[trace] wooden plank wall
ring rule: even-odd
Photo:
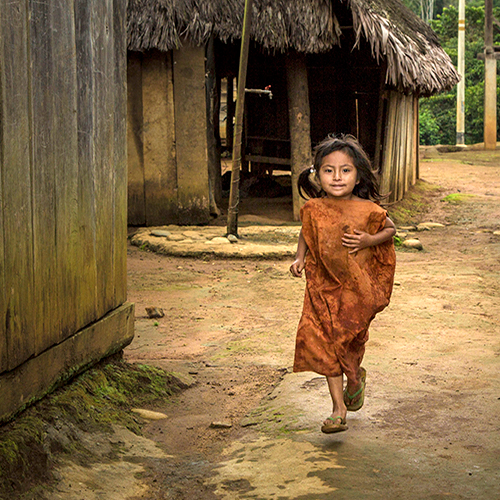
[[[418,131],[414,130],[419,120],[415,116],[418,111],[418,98],[412,95],[406,95],[390,90],[389,95],[382,156],[382,165],[381,192],[385,194],[389,193],[388,202],[400,201],[409,188],[415,183],[418,176]]]
[[[177,182],[178,224],[207,224],[210,219],[208,166],[205,79],[205,47],[191,47],[187,45],[180,50],[173,50],[173,70],[176,156],[177,160]]]
[[[128,83],[127,120],[128,164],[128,224],[133,225],[159,225],[178,222],[178,193],[175,128],[173,67],[172,54],[154,50],[141,54],[132,51],[128,55],[127,79]]]
[[[34,227],[32,223],[33,205],[31,189],[33,172],[31,164],[32,146],[30,142],[30,69],[27,63],[30,50],[28,39],[28,13],[24,2],[11,2],[3,0],[0,6],[0,41],[1,47],[0,62],[0,142],[0,169],[2,200],[0,219],[3,223],[1,255],[3,270],[2,303],[0,307],[0,326],[1,370],[15,366],[16,361],[28,357],[35,349],[35,337],[27,334],[36,323],[35,303],[33,291],[34,281],[33,240]]]
[[[113,42],[113,52],[114,80],[111,89],[114,100],[113,114],[114,118],[114,143],[113,147],[115,183],[114,188],[114,252],[113,256],[114,270],[113,282],[114,286],[114,296],[113,307],[125,302],[127,298],[127,155],[126,151],[127,117],[127,71],[126,2],[122,0],[113,0],[112,6],[113,12],[112,18]]]
[[[178,191],[174,108],[173,71],[172,56],[171,52],[165,53],[158,51],[150,51],[143,61],[142,70],[142,88],[143,120],[142,135],[143,139],[145,222],[148,226],[177,222],[178,200]]]
[[[203,47],[187,47],[166,53],[150,51],[140,55],[130,52],[128,67],[128,221],[130,225],[205,224],[210,221],[210,198],[207,141],[207,108],[205,86],[205,51]]]
[[[122,304],[126,297],[126,252],[125,63],[125,3],[118,0],[68,0],[64,2],[37,2],[33,0],[0,0],[0,169],[0,373],[11,370],[30,358],[61,342]]]
[[[144,169],[143,106],[142,98],[143,94],[142,87],[142,53],[130,52],[127,57],[127,153],[128,175],[128,224],[135,226],[146,225],[146,210],[144,180],[145,178]]]

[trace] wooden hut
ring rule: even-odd
[[[390,201],[400,200],[418,176],[418,99],[449,89],[457,83],[458,75],[431,28],[397,0],[255,0],[252,13],[251,48],[248,66],[247,87],[261,92],[247,93],[244,158],[255,166],[292,169],[292,179],[310,162],[312,145],[330,133],[351,132],[360,139],[381,174],[383,191],[390,194]],[[174,223],[207,223],[219,200],[219,151],[217,119],[221,79],[231,83],[236,75],[244,4],[243,0],[199,0],[183,3],[166,0],[130,0],[128,10],[129,160],[129,223],[143,225]],[[299,196],[294,191],[294,217],[298,218]],[[267,99],[263,91],[270,86],[273,99]],[[232,95],[229,90],[227,108],[232,109]]]
[[[0,13],[0,404],[0,421],[5,420],[64,380],[106,356],[123,348],[133,338],[133,305],[126,303],[126,35],[126,3],[118,1],[88,2],[84,1],[50,2],[12,0],[1,2]]]

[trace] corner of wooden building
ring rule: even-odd
[[[134,303],[125,303],[110,312],[102,318],[91,325],[81,330],[61,343],[29,359],[11,371],[5,372],[0,375],[0,422],[7,421],[32,403],[40,399],[71,378],[103,359],[120,351],[131,342],[134,336]]]

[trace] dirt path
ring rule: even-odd
[[[443,223],[446,227],[417,233],[424,246],[424,252],[399,251],[396,284],[391,304],[374,322],[364,364],[368,371],[367,401],[363,410],[349,415],[349,432],[327,437],[318,430],[321,420],[329,414],[330,406],[325,380],[312,373],[291,374],[295,331],[301,310],[304,282],[288,275],[289,261],[202,260],[167,257],[129,247],[129,299],[136,304],[136,338],[124,354],[129,361],[148,363],[176,372],[193,385],[170,403],[154,408],[167,414],[168,419],[150,422],[146,429],[147,443],[158,443],[157,454],[137,442],[128,446],[143,451],[128,460],[128,497],[116,490],[105,498],[181,499],[320,499],[500,499],[500,376],[500,235],[493,233],[500,230],[500,153],[469,152],[440,155],[431,149],[421,165],[421,178],[444,188],[437,192],[425,220]],[[167,315],[157,321],[146,318],[146,306],[162,307]],[[85,494],[77,498],[104,498]]]

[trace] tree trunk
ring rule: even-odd
[[[307,69],[304,55],[297,53],[290,53],[287,59],[287,79],[290,135],[291,143],[291,168],[292,180],[293,214],[294,220],[300,220],[300,208],[302,203],[300,198],[297,184],[298,176],[303,169],[309,167],[312,163],[310,128],[310,113],[308,87]]]

